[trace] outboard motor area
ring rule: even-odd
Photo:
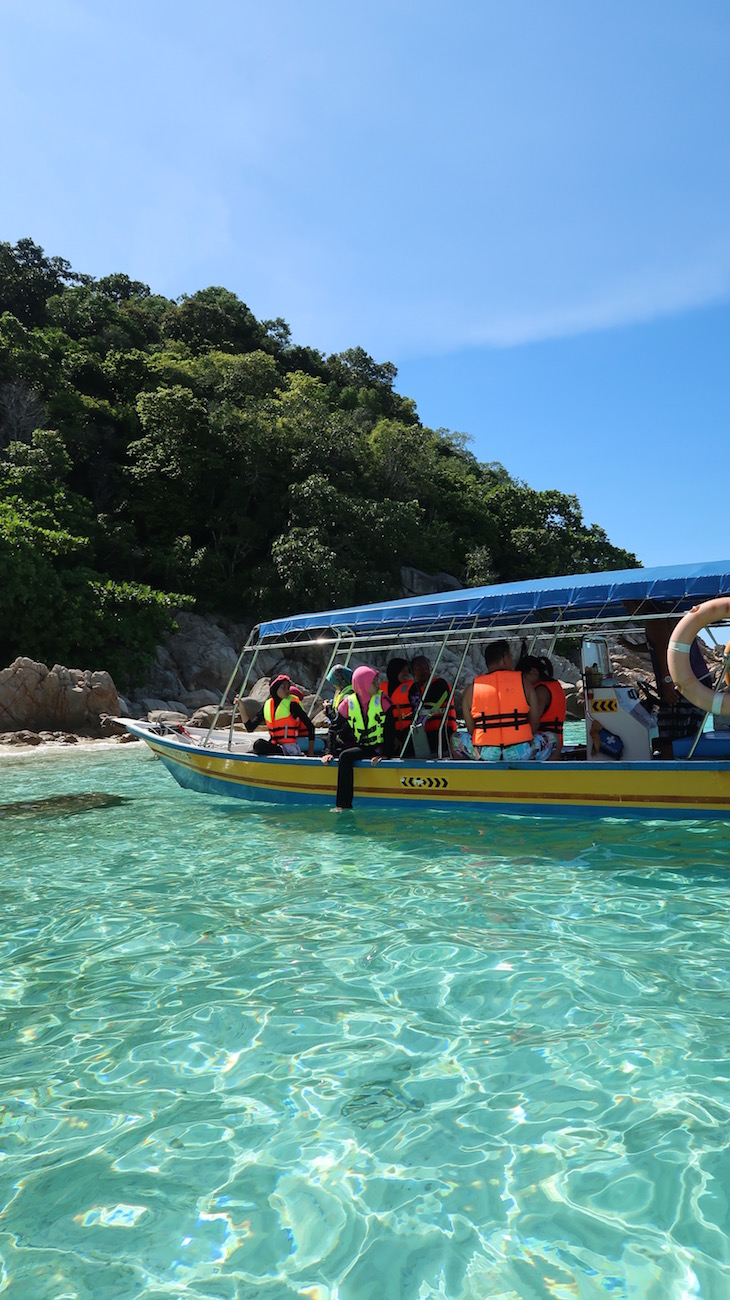
[[[658,733],[655,717],[642,706],[637,689],[619,685],[614,677],[606,638],[598,636],[585,636],[582,641],[581,654],[585,706],[587,758],[593,761],[651,761],[652,747]]]

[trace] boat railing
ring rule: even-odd
[[[245,695],[261,654],[277,652],[290,658],[296,657],[297,652],[317,650],[322,654],[322,669],[314,695],[320,701],[328,674],[339,657],[348,665],[353,655],[386,655],[400,648],[408,656],[414,651],[437,647],[437,654],[423,694],[430,688],[445,650],[449,648],[462,651],[439,728],[436,754],[443,757],[448,710],[454,699],[467,659],[477,637],[517,639],[529,637],[531,646],[549,636],[551,656],[559,637],[579,639],[590,632],[603,631],[614,635],[633,631],[649,622],[663,620],[674,615],[665,609],[659,612],[643,612],[638,608],[630,614],[612,614],[603,608],[590,617],[570,618],[570,609],[552,609],[550,616],[535,619],[534,615],[503,622],[474,617],[468,625],[451,618],[448,625],[420,624],[414,621],[404,626],[360,631],[350,626],[312,629],[312,635],[295,634],[281,637],[260,637],[258,625],[253,628],[236,661],[201,745],[208,746],[237,679],[242,678],[237,693],[239,698]],[[228,728],[228,747],[232,749],[236,710],[235,703]],[[415,729],[414,718],[401,751],[402,756]],[[728,669],[728,655],[718,678]],[[695,739],[691,753],[696,749],[701,733]]]

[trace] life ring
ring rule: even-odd
[[[730,617],[730,598],[720,598],[695,606],[678,624],[668,645],[667,660],[669,673],[675,686],[685,698],[708,714],[730,716],[730,693],[721,690],[715,691],[697,680],[690,665],[690,650],[696,635],[705,628],[721,622]]]

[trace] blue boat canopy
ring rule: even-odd
[[[359,634],[472,627],[526,626],[551,622],[568,624],[603,618],[636,617],[635,602],[655,602],[678,616],[699,602],[730,594],[730,560],[699,564],[595,573],[448,591],[442,593],[328,611],[294,615],[262,623],[258,628],[259,638],[280,638],[315,631]]]

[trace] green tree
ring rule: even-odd
[[[405,505],[386,499],[379,501],[367,500],[336,489],[324,474],[316,474],[291,487],[291,515],[286,531],[273,543],[272,557],[284,591],[293,608],[302,608],[314,603],[366,601],[397,592],[400,565],[407,559],[422,517],[416,502]]]
[[[111,349],[136,347],[144,343],[144,336],[131,319],[120,311],[115,301],[91,284],[76,286],[50,298],[47,303],[47,319],[71,338],[86,343],[88,350],[104,355]]]
[[[526,580],[530,578],[636,566],[637,560],[633,554],[610,545],[603,530],[586,526],[578,500],[575,496],[552,490],[538,492],[521,483],[501,484],[486,494],[486,506],[500,524],[499,541],[494,560],[503,581]]]
[[[214,349],[225,351],[249,351],[261,346],[265,338],[265,331],[246,305],[233,293],[221,287],[213,286],[181,299],[179,306],[170,308],[165,318],[164,329],[166,337],[186,343],[195,354]]]
[[[598,524],[586,525],[577,498],[556,490],[539,492],[513,479],[499,462],[477,462],[464,435],[421,425],[413,402],[396,391],[397,369],[356,347],[326,357],[313,348],[294,343],[282,318],[260,322],[234,293],[214,286],[173,302],[119,271],[92,281],[29,240],[0,245],[0,598],[5,620],[1,653],[24,652],[57,658],[109,655],[120,671],[134,672],[179,601],[193,597],[201,611],[261,615],[398,594],[401,564],[448,572],[472,584],[632,565],[636,557],[612,545]]]
[[[274,357],[262,350],[256,350],[242,355],[217,352],[208,353],[205,358],[212,397],[230,402],[237,407],[245,406],[251,399],[258,400],[272,396],[283,381]]]
[[[89,278],[74,272],[68,262],[59,257],[48,258],[41,247],[28,238],[22,238],[14,245],[0,241],[0,309],[10,312],[27,327],[42,325],[46,319],[46,303],[51,296],[61,293],[66,285],[88,282]]]
[[[394,389],[394,382],[397,376],[397,369],[391,362],[377,363],[363,348],[357,347],[327,357],[327,371],[332,383],[332,390],[338,394],[340,403],[347,409],[358,407],[368,410],[374,419],[383,416],[397,419],[407,424],[417,422],[415,403],[397,394]]]
[[[118,303],[149,299],[151,292],[149,286],[140,281],[134,280],[124,273],[114,273],[101,278],[94,282],[94,287],[97,293],[107,297]]]

